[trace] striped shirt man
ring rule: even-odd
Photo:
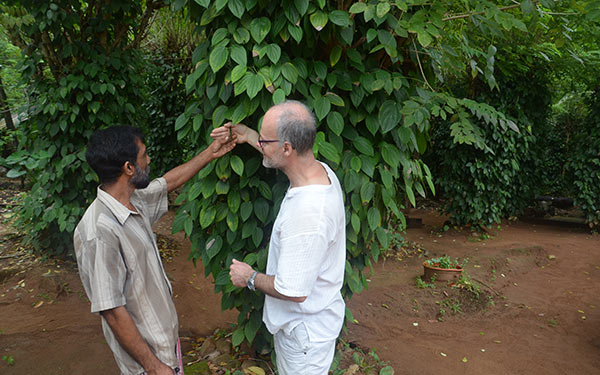
[[[97,197],[87,210],[74,232],[74,244],[81,280],[91,304],[91,312],[96,313],[122,306],[126,308],[141,335],[158,359],[172,368],[177,368],[179,364],[177,354],[178,322],[170,283],[163,268],[152,227],[168,210],[167,183],[164,178],[158,178],[143,189],[136,189],[130,199],[137,212],[130,210],[109,194],[98,187]],[[140,374],[144,372],[144,368],[122,348],[103,316],[102,323],[104,334],[122,374]]]

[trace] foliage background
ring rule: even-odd
[[[26,177],[30,190],[16,223],[41,252],[52,255],[70,255],[72,230],[95,194],[96,178],[83,159],[84,147],[93,130],[117,123],[141,125],[147,131],[155,177],[208,144],[210,130],[229,120],[258,128],[264,111],[287,98],[303,100],[314,110],[320,123],[314,154],[334,168],[346,193],[348,253],[344,294],[347,298],[367,287],[365,273],[374,259],[399,240],[405,225],[402,209],[416,203],[416,197],[435,191],[435,181],[456,223],[486,225],[518,212],[537,193],[573,194],[593,225],[598,219],[597,107],[600,1],[532,1],[491,3],[486,1],[364,1],[284,0],[278,3],[261,0],[199,0],[95,2],[59,0],[51,2],[1,0],[2,47],[7,39],[22,51],[19,70],[25,90],[11,93],[14,103],[29,103],[26,122],[18,129],[19,149],[0,163],[10,168],[9,177]],[[193,243],[192,260],[201,261],[214,278],[224,308],[237,308],[240,313],[234,344],[247,340],[268,351],[270,337],[261,323],[262,296],[230,285],[226,267],[234,256],[264,271],[270,230],[288,181],[280,172],[262,169],[260,157],[250,146],[243,146],[210,165],[182,189],[173,231],[183,230]],[[16,55],[0,58],[12,62]]]

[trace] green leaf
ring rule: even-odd
[[[245,332],[243,326],[238,326],[238,328],[233,332],[232,337],[232,345],[235,347],[239,346],[243,341],[245,337]]]
[[[242,202],[240,209],[240,213],[241,217],[244,222],[249,218],[252,212],[253,208],[253,206],[251,202],[244,202],[243,204]]]
[[[216,185],[215,188],[215,192],[219,195],[223,195],[228,193],[230,187],[228,182],[225,182],[221,180],[218,180]]]
[[[389,249],[390,245],[390,237],[386,231],[381,227],[376,228],[376,235],[379,242],[384,250],[385,250]]]
[[[254,202],[254,212],[258,219],[265,223],[267,219],[269,210],[269,204],[264,198],[260,197]]]
[[[262,324],[262,316],[259,311],[253,311],[250,315],[250,319],[248,320],[244,330],[246,338],[249,342],[253,341],[256,335]]]
[[[216,215],[216,211],[215,207],[210,206],[212,207],[206,207],[201,210],[200,215],[200,224],[203,229],[207,228],[210,224],[212,224],[214,219]]]
[[[342,116],[339,112],[333,111],[331,111],[327,116],[327,124],[329,128],[330,129],[331,129],[333,133],[339,136],[341,135],[344,128],[344,121]]]
[[[222,248],[223,242],[222,238],[219,236],[214,236],[216,237],[210,236],[213,238],[209,238],[206,242],[205,247],[208,258],[210,260],[216,256]]]
[[[268,18],[262,17],[257,19],[253,19],[250,26],[250,32],[253,38],[257,43],[261,43],[267,35],[271,29],[271,23]]]
[[[247,89],[246,87],[247,94],[251,99],[255,97],[262,88],[264,84],[264,80],[263,79],[260,75],[256,75],[249,73],[250,75],[247,81]]]
[[[246,222],[245,222],[242,228],[242,239],[248,238],[252,236],[256,229],[257,225],[256,220],[252,219]]]
[[[364,2],[356,2],[350,7],[349,12],[355,14],[364,12],[367,7],[367,4]]]
[[[391,173],[386,169],[381,167],[379,167],[379,172],[382,179],[383,184],[386,189],[391,190],[393,187],[393,177]]]
[[[281,69],[281,73],[282,73],[286,80],[293,84],[296,84],[298,77],[298,71],[296,67],[290,62],[288,62],[283,65]]]
[[[394,375],[394,369],[390,366],[385,366],[380,370],[379,375]]]
[[[360,192],[361,202],[363,205],[369,202],[373,197],[375,193],[375,184],[371,182],[362,185]]]
[[[376,13],[378,18],[383,18],[390,10],[390,3],[386,2],[380,2],[377,6]]]
[[[239,216],[234,213],[230,211],[229,211],[227,215],[226,222],[228,227],[232,232],[236,232],[238,228],[239,224],[239,219],[238,221]]]
[[[238,65],[245,66],[247,65],[247,54],[246,49],[239,45],[232,45],[230,48],[231,52],[230,52],[232,60],[234,60]]]
[[[234,67],[231,73],[231,80],[234,84],[236,82],[244,76],[247,70],[247,68],[244,64],[244,66],[240,65],[236,65],[238,66]]]
[[[241,19],[245,12],[245,7],[242,0],[229,0],[228,4],[227,4],[229,9],[236,18]]]
[[[379,211],[376,207],[370,207],[367,214],[367,218],[370,229],[373,231],[377,228],[380,224],[381,217]]]
[[[357,214],[353,212],[351,215],[351,224],[354,231],[358,234],[360,231],[361,223],[360,219]]]
[[[424,47],[428,47],[431,43],[433,40],[432,36],[426,31],[424,30],[417,32],[417,38],[420,44]]]
[[[353,156],[351,160],[350,165],[353,170],[357,172],[359,172],[362,166],[362,162],[360,158],[356,156]]]
[[[274,44],[272,44],[267,47],[267,55],[273,64],[276,64],[279,60],[281,56],[281,49],[278,45]]]
[[[338,44],[331,49],[330,58],[330,66],[335,66],[341,57],[342,49]]]
[[[322,11],[319,10],[314,13],[310,16],[310,21],[313,26],[317,31],[321,31],[324,28],[328,21],[328,17],[326,13]]]
[[[314,102],[314,106],[315,114],[317,117],[319,121],[320,121],[327,116],[330,111],[331,105],[330,101],[324,97],[318,97]]]
[[[398,106],[397,102],[390,100],[386,100],[382,105],[379,112],[378,118],[381,125],[381,129],[384,134],[395,128],[398,124],[399,120]]]
[[[532,0],[524,0],[523,2],[522,0],[520,5],[522,10],[524,14],[529,15],[534,13],[535,9],[535,8],[534,4]]]
[[[318,152],[324,157],[333,162],[338,163],[340,162],[340,156],[337,149],[332,144],[325,141],[323,141],[319,144],[318,148]]]
[[[353,142],[356,149],[363,154],[367,155],[368,156],[373,156],[374,154],[374,150],[370,141],[364,137],[358,136]]]
[[[211,51],[209,58],[209,63],[214,73],[218,72],[225,64],[229,56],[229,51],[226,47],[222,46],[217,46]]]
[[[416,202],[413,190],[412,191],[412,187],[407,184],[405,184],[405,190],[410,202],[413,206],[414,207],[416,207]]]
[[[252,234],[252,240],[255,246],[258,247],[260,246],[263,236],[263,230],[260,228],[256,228],[254,232]]]
[[[232,155],[230,159],[230,164],[235,173],[242,177],[244,169],[244,164],[242,160],[239,156],[235,155]]]
[[[328,92],[323,96],[325,97],[329,100],[331,104],[340,107],[344,107],[345,105],[344,100],[338,95],[332,92]]]
[[[277,89],[273,94],[273,104],[278,104],[284,102],[286,98],[284,90],[280,89]]]
[[[387,143],[383,143],[380,147],[382,157],[385,162],[393,168],[397,168],[401,161],[401,155],[399,150],[395,147]]]
[[[329,14],[329,18],[331,22],[337,25],[342,27],[346,27],[350,25],[350,18],[348,12],[340,10],[334,10]]]
[[[298,26],[292,24],[288,24],[288,31],[297,43],[300,43],[303,37],[303,29]]]
[[[188,117],[184,114],[186,113],[183,113],[179,115],[175,122],[175,129],[173,130],[177,131],[187,124],[188,120]]]
[[[241,198],[239,192],[235,189],[228,194],[227,198],[228,206],[231,212],[236,213],[239,209],[241,202]]]
[[[309,0],[294,0],[294,3],[296,8],[298,12],[301,17],[305,15],[309,5]]]
[[[209,8],[208,7],[210,4],[210,0],[194,0],[195,2],[205,8]]]
[[[192,201],[196,199],[201,193],[202,189],[202,183],[200,182],[195,182],[191,187],[188,192],[188,201]]]

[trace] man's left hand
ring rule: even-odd
[[[233,149],[236,145],[236,138],[234,134],[232,139],[229,135],[225,135],[227,136],[217,138],[209,145],[209,149],[213,157],[214,158],[218,158],[224,155]]]
[[[251,266],[243,262],[238,261],[234,258],[230,267],[230,277],[232,282],[234,286],[239,287],[246,287],[249,279],[254,271]]]

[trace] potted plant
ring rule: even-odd
[[[423,262],[424,270],[424,278],[427,280],[450,281],[458,279],[461,275],[463,270],[462,265],[457,258],[451,259],[447,254],[441,257],[429,259]]]

